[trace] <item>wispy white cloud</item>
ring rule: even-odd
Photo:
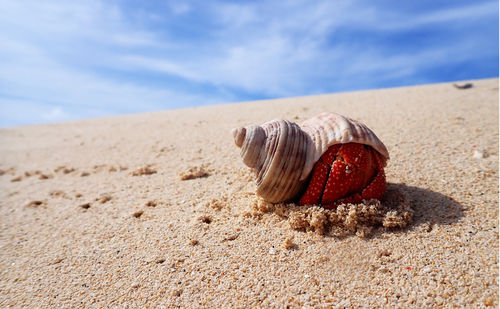
[[[185,2],[181,2],[173,1],[175,2],[170,2],[168,3],[169,7],[175,15],[182,15],[187,13],[191,10],[191,6],[187,3]]]
[[[496,12],[498,12],[498,2],[494,1],[488,1],[490,2],[479,3],[471,2],[464,6],[441,9],[430,13],[420,14],[414,18],[408,19],[389,26],[394,28],[395,27],[402,28],[400,27],[414,28],[426,25],[447,23],[457,21],[463,21],[474,22],[481,18],[491,16]]]
[[[394,85],[394,81],[418,82],[436,81],[422,73],[440,66],[498,55],[498,3],[493,1],[415,10],[387,6],[383,7],[360,1],[339,2],[319,1],[313,3],[306,1],[230,3],[215,1],[202,4],[191,2],[147,2],[152,7],[129,7],[119,2],[106,2],[101,0],[69,1],[27,1],[0,1],[2,16],[0,20],[0,105],[4,114],[12,115],[10,119],[0,118],[0,126],[87,117],[244,100],[248,98],[245,93],[258,97],[272,97],[300,95]],[[405,34],[432,27],[444,33],[417,46]],[[495,29],[487,33],[477,26],[484,19],[496,20]],[[10,112],[23,104],[27,107],[25,113]]]
[[[177,76],[186,79],[193,81],[202,81],[198,73],[190,69],[185,65],[181,65],[167,59],[156,59],[151,57],[147,57],[138,55],[126,55],[120,56],[117,60],[116,65],[120,65],[124,69],[129,69],[154,71]]]
[[[49,121],[57,121],[59,120],[68,118],[69,114],[68,116],[67,113],[63,111],[61,107],[53,107],[47,111],[44,111],[41,115],[42,118]]]
[[[7,17],[0,22],[0,28],[8,31],[0,31],[0,60],[3,64],[0,70],[0,104],[3,115],[0,119],[1,126],[18,124],[68,120],[84,117],[93,117],[121,113],[130,113],[188,106],[219,103],[220,100],[164,87],[154,87],[126,78],[115,78],[107,76],[89,65],[105,69],[137,70],[137,63],[141,70],[157,65],[147,58],[138,56],[127,56],[131,52],[123,47],[133,48],[164,48],[170,44],[163,42],[152,32],[143,29],[135,30],[129,25],[125,24],[121,12],[117,7],[107,6],[98,1],[63,3],[33,1],[21,3],[1,3],[3,12],[8,12]],[[182,72],[172,62],[169,68],[166,62],[154,68],[178,75]]]

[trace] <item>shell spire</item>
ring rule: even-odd
[[[303,122],[301,126],[286,120],[274,120],[267,122],[260,126],[253,125],[237,128],[232,131],[235,145],[241,149],[240,154],[243,160],[244,164],[254,169],[257,177],[257,194],[261,196],[267,201],[275,203],[293,200],[302,192],[314,165],[330,146],[337,144],[356,143],[372,146],[382,157],[383,165],[389,157],[387,149],[374,133],[367,126],[360,122],[338,114],[330,113],[324,113]]]

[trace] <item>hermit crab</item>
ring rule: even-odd
[[[254,169],[257,180],[257,194],[268,202],[277,203],[293,201],[301,205],[308,204],[321,205],[326,208],[333,208],[342,203],[359,203],[366,199],[381,199],[386,189],[386,182],[384,168],[389,157],[386,147],[373,132],[363,123],[335,113],[323,113],[303,122],[300,126],[287,120],[273,120],[260,125],[251,125],[233,129],[234,143],[241,149],[240,153],[244,164]]]

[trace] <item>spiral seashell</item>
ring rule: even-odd
[[[251,125],[233,130],[233,134],[236,145],[241,148],[241,156],[245,164],[256,171],[257,179],[257,193],[269,202],[280,202],[289,200],[297,195],[302,188],[303,183],[300,179],[304,165],[307,160],[307,152],[311,147],[311,141],[308,135],[296,124],[286,120],[274,120],[265,123],[261,126]]]
[[[275,203],[293,200],[302,191],[314,165],[330,146],[337,144],[352,143],[365,144],[371,146],[383,156],[384,165],[389,156],[386,147],[368,127],[360,122],[338,114],[330,113],[323,113],[304,122],[301,126],[286,120],[274,120],[267,122],[260,126],[254,125],[233,129],[234,142],[241,150],[240,154],[243,160],[244,164],[254,169],[257,177],[257,194],[269,202]]]

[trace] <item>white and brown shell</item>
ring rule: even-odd
[[[254,125],[233,129],[233,136],[236,145],[241,148],[241,156],[245,164],[255,170],[257,178],[257,194],[269,202],[276,203],[292,200],[301,192],[315,163],[328,148],[333,145],[354,142],[369,145],[381,154],[385,162],[390,158],[385,146],[375,134],[363,123],[335,113],[323,113],[303,122],[300,126],[287,120],[274,120],[267,122],[260,126]]]

